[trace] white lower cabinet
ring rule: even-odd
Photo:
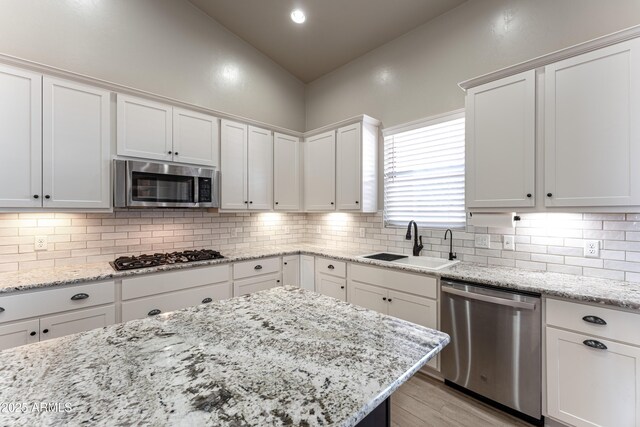
[[[140,318],[151,317],[164,313],[211,302],[215,300],[227,299],[232,297],[231,286],[228,282],[221,283],[162,294],[149,297],[136,299],[131,301],[124,301],[122,304],[122,321],[127,321]]]
[[[281,285],[280,274],[272,274],[270,275],[262,276],[236,281],[234,282],[233,293],[234,297],[240,296],[273,288]]]
[[[67,313],[40,318],[40,340],[50,339],[104,327],[115,323],[115,304],[102,307],[83,310],[79,310]]]
[[[348,298],[349,302],[363,307],[432,329],[437,329],[438,323],[437,283],[435,278],[422,275],[417,275],[394,271],[390,269],[370,267],[352,264],[349,267]],[[435,357],[426,365],[434,369],[439,369],[439,358]]]
[[[32,319],[26,321],[16,322],[0,326],[0,351],[11,348],[32,343],[38,342],[40,338],[39,333],[39,319]]]
[[[300,255],[284,256],[283,259],[282,274],[283,278],[282,283],[285,286],[291,286],[300,287]]]
[[[300,255],[300,287],[307,290],[315,291],[315,257],[308,255]]]
[[[547,403],[549,416],[574,426],[602,426],[631,427],[640,425],[640,348],[581,334],[547,327]],[[603,344],[607,349],[590,348],[587,344],[589,340]]]
[[[317,273],[315,282],[316,290],[317,292],[343,301],[347,301],[346,279],[322,273]]]
[[[548,299],[546,303],[546,347],[547,411],[549,417],[573,426],[601,426],[632,427],[640,425],[640,349],[637,332],[640,327],[640,315],[600,306]]]

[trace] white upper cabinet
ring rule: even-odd
[[[273,207],[273,137],[271,131],[252,126],[248,126],[248,167],[247,172],[249,209],[256,210],[271,210]]]
[[[336,148],[336,201],[338,210],[360,210],[361,188],[361,142],[362,138],[361,123],[356,123],[352,125],[337,129]]]
[[[174,107],[173,110],[173,161],[194,164],[219,168],[219,158],[219,122],[218,118],[208,115]]]
[[[300,143],[299,138],[278,133],[274,133],[274,210],[293,211],[300,210],[301,189],[300,162]]]
[[[122,95],[118,95],[117,149],[118,155],[142,158],[152,160],[171,161],[219,168],[219,121],[216,117],[148,100]]]
[[[640,39],[634,39],[545,66],[545,206],[627,206],[640,205]]]
[[[117,149],[118,155],[144,158],[145,159],[169,161],[173,160],[172,133],[172,107],[161,103],[119,94],[117,102]]]
[[[0,192],[0,207],[40,207],[42,199],[41,187],[42,183],[42,172],[41,147],[42,143],[41,120],[41,95],[42,75],[5,66],[0,66],[0,150],[2,154],[0,158]]]
[[[304,183],[305,209],[311,211],[331,211],[335,210],[335,168],[336,164],[335,151],[335,130],[307,138],[304,144]]]
[[[535,205],[535,130],[536,118],[535,114],[536,100],[535,69],[469,89],[466,98],[466,205],[471,208],[486,207],[529,207]]]
[[[46,76],[43,81],[43,181],[44,207],[61,208],[109,208],[111,203],[110,180],[110,92],[100,89]]]
[[[248,132],[247,125],[226,120],[221,120],[221,127],[221,208],[234,210],[241,209],[247,209],[248,203],[247,172],[247,160]]]

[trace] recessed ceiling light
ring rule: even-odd
[[[291,12],[291,18],[295,23],[300,24],[304,23],[306,19],[306,17],[303,11],[299,9],[296,9]]]

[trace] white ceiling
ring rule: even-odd
[[[261,51],[305,83],[312,81],[375,48],[456,7],[467,0],[188,0],[240,37]],[[300,25],[291,22],[290,13],[295,8],[303,9],[307,17],[306,23]]]

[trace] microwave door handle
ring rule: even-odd
[[[198,205],[200,200],[199,195],[199,179],[196,175],[194,178],[193,176],[194,188],[194,196],[193,203],[197,205]]]

